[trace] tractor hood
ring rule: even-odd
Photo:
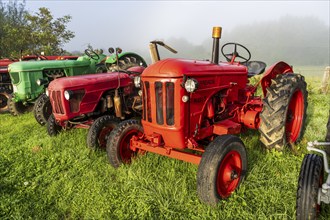
[[[65,77],[54,80],[48,86],[49,90],[59,90],[74,89],[75,87],[80,88],[87,88],[92,87],[95,89],[103,89],[104,86],[107,89],[116,88],[118,85],[118,72],[112,72],[110,73],[88,74],[89,75],[77,76]],[[119,73],[120,79],[121,87],[129,85],[132,81],[131,77],[127,74],[123,73]]]
[[[174,78],[183,77],[183,75],[191,76],[203,74],[219,74],[219,72],[224,73],[229,73],[233,72],[238,73],[247,73],[247,69],[244,65],[237,63],[232,64],[226,63],[221,63],[218,65],[214,64],[209,61],[202,61],[192,60],[180,59],[168,58],[170,59],[165,59],[158,62],[150,66],[142,73],[142,77],[153,77],[170,78]]]
[[[90,61],[86,59],[87,60],[60,60],[40,61],[25,61],[17,62],[10,64],[8,68],[9,72],[13,72],[32,71],[39,71],[45,69],[65,68],[89,66],[91,62]]]

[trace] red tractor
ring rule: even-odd
[[[213,32],[213,48],[211,61],[204,61],[181,59],[168,59],[162,60],[146,68],[141,75],[141,83],[143,110],[141,121],[132,119],[121,122],[116,128],[112,130],[107,140],[106,148],[109,161],[113,167],[118,167],[124,163],[130,163],[132,158],[138,153],[151,152],[193,163],[198,164],[197,181],[197,191],[201,200],[210,204],[216,204],[219,200],[229,197],[239,185],[247,173],[247,156],[244,144],[235,134],[239,134],[248,129],[259,129],[261,142],[269,149],[282,150],[284,146],[294,144],[302,137],[306,118],[307,98],[306,83],[303,76],[293,73],[292,67],[284,62],[280,62],[273,65],[268,69],[260,81],[254,86],[249,84],[249,78],[262,73],[266,67],[265,63],[258,61],[250,61],[251,55],[247,48],[237,43],[229,43],[222,46],[221,51],[228,62],[218,62],[219,47],[219,40],[221,36],[221,27],[214,27]],[[256,96],[257,86],[261,84],[263,96]],[[230,53],[226,51],[231,47]]]

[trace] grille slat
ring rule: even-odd
[[[175,86],[173,82],[160,82],[158,81],[154,83],[154,86],[152,86],[154,92],[151,92],[150,85],[149,81],[142,82],[143,86],[142,88],[143,90],[143,120],[150,122],[152,122],[152,108],[154,108],[156,115],[156,120],[157,124],[164,125],[164,119],[165,119],[167,125],[171,126],[175,124],[174,109],[174,104]],[[151,95],[155,96],[155,101],[156,101],[155,105],[151,106]],[[165,114],[166,118],[164,118]]]
[[[54,106],[53,104],[54,110],[53,108],[54,113],[60,114],[64,114],[64,110],[62,104],[61,95],[61,91],[52,91],[51,94],[51,96],[54,101]]]

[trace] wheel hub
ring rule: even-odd
[[[236,170],[233,170],[231,173],[231,180],[234,180],[238,178],[238,172],[237,174]]]

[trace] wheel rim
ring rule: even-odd
[[[125,134],[120,141],[119,146],[119,154],[121,159],[123,163],[129,163],[131,162],[131,158],[135,155],[135,151],[134,153],[130,148],[130,139],[135,135],[141,135],[141,132],[135,129],[132,129]]]
[[[0,93],[0,110],[7,108],[7,104],[9,97],[9,96],[4,93]]]
[[[242,169],[242,162],[240,154],[236,151],[233,150],[226,154],[226,155],[222,161],[218,170],[217,181],[217,190],[219,195],[223,198],[225,198],[229,196],[237,187],[240,181]]]
[[[98,138],[98,140],[100,148],[104,149],[106,148],[107,138],[110,134],[110,133],[114,128],[114,127],[110,125],[105,125],[107,126],[102,129]]]
[[[304,98],[303,94],[301,90],[298,90],[292,95],[288,109],[286,123],[286,136],[287,140],[291,143],[296,142],[299,136],[302,126],[304,114]]]

